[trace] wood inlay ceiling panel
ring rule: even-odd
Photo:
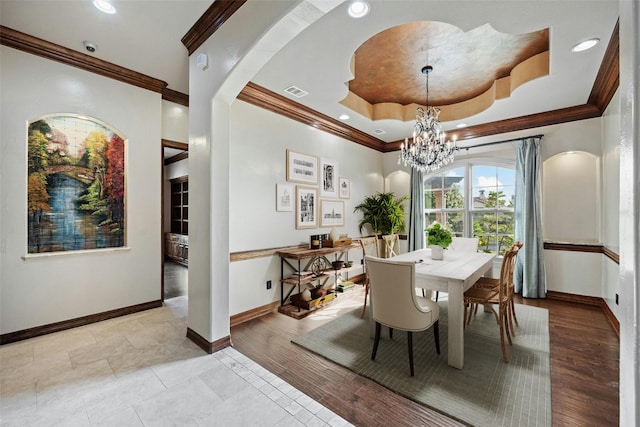
[[[355,51],[351,66],[355,78],[348,82],[349,93],[342,103],[360,113],[373,119],[397,119],[406,121],[414,119],[415,105],[424,105],[426,97],[426,78],[421,72],[422,66],[431,65],[434,69],[429,76],[429,105],[442,107],[441,120],[451,120],[466,117],[486,109],[497,99],[508,97],[515,88],[526,82],[549,73],[549,30],[545,29],[523,34],[505,34],[497,31],[487,24],[466,32],[452,25],[440,22],[425,21],[405,24],[390,28],[375,35],[364,43]]]

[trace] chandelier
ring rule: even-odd
[[[454,154],[459,149],[456,144],[455,136],[453,142],[445,140],[445,133],[439,120],[440,109],[436,107],[428,105],[428,79],[429,73],[433,70],[432,66],[427,65],[421,69],[421,72],[426,75],[426,104],[425,108],[419,107],[416,112],[416,122],[414,127],[412,140],[410,144],[407,137],[401,145],[401,152],[398,160],[398,164],[411,167],[422,172],[432,172],[450,163],[454,160]]]

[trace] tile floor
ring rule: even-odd
[[[7,345],[0,346],[0,426],[278,426],[345,426],[349,423],[232,348],[208,355],[185,337],[187,300],[185,296],[167,300],[163,307]]]

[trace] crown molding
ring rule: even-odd
[[[169,140],[167,139],[162,139],[162,146],[164,147],[171,148],[188,151],[189,147],[188,143],[181,142]]]
[[[164,164],[165,166],[188,158],[188,150],[184,152],[180,153],[168,158],[164,159]]]
[[[18,31],[4,26],[0,26],[0,44],[42,57],[81,69],[155,92],[162,93],[168,84],[163,81],[88,55]]]
[[[592,118],[602,116],[597,106],[586,104],[576,106],[524,116],[472,126],[455,131],[450,131],[451,134],[456,135],[458,141],[511,132],[574,121]],[[399,140],[386,144],[384,152],[392,152],[400,149],[400,144],[405,140]]]
[[[616,23],[602,61],[591,92],[587,102],[589,104],[596,105],[603,114],[614,95],[619,85],[619,48],[620,44],[619,37],[619,19]]]
[[[385,142],[347,125],[337,120],[325,115],[256,84],[249,82],[238,95],[237,99],[268,110],[334,135],[378,151],[384,151]]]
[[[215,0],[213,3],[181,39],[183,45],[187,48],[189,55],[193,54],[198,47],[199,47],[216,31],[247,1],[245,0]]]
[[[459,140],[463,140],[602,116],[619,85],[619,22],[617,22],[587,103],[571,107],[489,123],[472,126],[456,132]],[[0,44],[91,72],[129,84],[162,94],[162,99],[188,107],[189,101],[188,95],[169,89],[166,82],[21,32],[0,25]],[[388,143],[365,133],[260,86],[249,82],[236,98],[337,136],[381,152],[398,151],[402,140]],[[212,5],[182,39],[190,54],[218,29],[247,0],[227,1],[216,0]]]
[[[162,99],[168,101],[172,102],[188,107],[189,105],[189,95],[170,89],[164,88],[162,92]]]

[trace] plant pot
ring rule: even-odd
[[[344,263],[345,262],[341,260],[337,260],[332,262],[332,266],[334,270],[339,270],[343,267]]]
[[[431,248],[431,258],[434,260],[442,260],[443,258],[443,254],[444,250],[441,246],[435,245],[433,245],[429,248]]]
[[[311,297],[313,300],[324,297],[326,294],[327,296],[327,290],[320,286],[317,287],[310,291],[311,293]]]

